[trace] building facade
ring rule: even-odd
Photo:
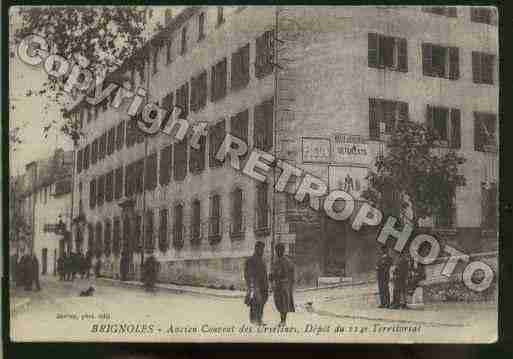
[[[131,101],[123,101],[118,109],[109,105],[115,93],[94,107],[83,103],[75,107],[72,114],[81,124],[84,137],[77,143],[73,189],[73,242],[77,248],[92,250],[101,262],[104,275],[119,279],[121,257],[128,259],[131,278],[139,278],[144,257],[152,253],[160,263],[159,280],[167,282],[242,287],[243,260],[251,255],[256,239],[266,242],[266,261],[271,259],[271,245],[282,241],[298,266],[298,285],[311,285],[321,276],[358,276],[372,271],[375,265],[368,255],[377,246],[371,233],[354,233],[344,224],[334,224],[286,195],[272,191],[279,169],[262,184],[214,158],[227,132],[245,141],[250,149],[264,150],[326,181],[330,189],[344,188],[357,197],[365,187],[365,176],[397,120],[404,115],[416,121],[427,121],[440,135],[440,151],[455,149],[467,158],[462,170],[468,180],[446,212],[424,222],[425,227],[442,228],[449,239],[478,252],[485,228],[496,224],[497,142],[497,107],[498,97],[496,12],[492,8],[348,7],[239,7],[190,7],[181,12],[138,53],[123,64],[108,80],[132,89],[145,88],[146,98],[164,108],[180,107],[190,122],[208,122],[207,135],[200,138],[198,150],[188,145],[189,138],[175,144],[165,132],[145,137],[127,111]],[[462,239],[474,236],[470,246]],[[360,149],[355,153],[347,150],[348,146]]]

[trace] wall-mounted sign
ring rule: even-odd
[[[337,163],[363,164],[365,165],[370,163],[370,156],[368,146],[363,136],[342,134],[334,134],[332,141],[332,162]]]
[[[330,144],[330,140],[327,138],[302,137],[302,162],[311,163],[326,163],[330,162],[331,152]]]

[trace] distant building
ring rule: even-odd
[[[190,7],[181,12],[137,54],[127,61],[109,80],[147,89],[148,98],[165,108],[182,107],[190,120],[209,122],[208,136],[202,138],[200,150],[192,150],[185,140],[174,145],[165,133],[146,138],[127,114],[127,101],[118,109],[111,108],[106,101],[95,107],[78,105],[73,113],[86,135],[77,145],[74,182],[73,235],[77,246],[90,249],[103,261],[105,275],[118,278],[120,256],[128,256],[132,278],[139,278],[143,256],[152,252],[161,264],[160,280],[181,283],[242,286],[242,262],[252,252],[255,240],[265,240],[268,260],[272,243],[283,242],[298,267],[298,284],[311,286],[319,276],[357,276],[373,272],[374,233],[354,232],[344,223],[332,223],[284,194],[273,193],[273,177],[267,185],[259,183],[213,158],[227,131],[248,142],[249,147],[269,152],[327,181],[330,189],[343,188],[358,197],[365,185],[365,176],[400,116],[430,123],[440,134],[440,152],[454,147],[468,159],[462,169],[468,184],[458,191],[452,205],[423,223],[459,246],[479,252],[484,235],[496,240],[497,136],[498,88],[496,11],[492,8],[450,7],[237,7]]]

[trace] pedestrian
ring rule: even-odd
[[[33,278],[32,264],[31,257],[29,254],[24,254],[21,259],[19,264],[20,268],[20,276],[25,290],[27,291],[31,290]]]
[[[89,249],[86,253],[85,268],[86,278],[89,279],[90,277],[90,271],[92,267],[92,253]]]
[[[387,308],[390,306],[389,277],[390,269],[392,265],[392,259],[389,254],[388,248],[385,246],[381,246],[381,254],[377,262],[376,269],[379,295],[380,303],[379,308]]]
[[[158,272],[158,263],[155,258],[153,254],[151,256],[147,258],[145,262],[143,278],[145,289],[148,291],[152,291],[154,290]]]
[[[262,241],[257,241],[255,245],[254,254],[246,260],[244,270],[244,276],[247,288],[247,292],[245,302],[250,308],[250,322],[259,325],[263,325],[262,319],[264,306],[268,298],[268,280],[266,267],[263,260],[263,256],[265,245]]]
[[[284,256],[285,248],[282,243],[278,243],[275,247],[277,258],[273,264],[270,278],[273,283],[273,294],[276,308],[280,313],[280,326],[285,326],[286,324],[287,313],[291,312],[295,312],[293,293],[294,279],[295,275],[294,270],[294,265],[290,259]]]
[[[128,253],[125,251],[123,251],[121,255],[120,264],[120,277],[121,281],[125,281],[128,279],[129,261]]]
[[[406,302],[407,283],[408,277],[408,260],[405,253],[402,253],[398,258],[393,271],[393,278],[392,278],[394,286],[393,293],[393,298],[391,308],[394,309],[407,309]]]
[[[32,275],[31,288],[30,288],[32,291],[32,282],[34,283],[37,291],[41,290],[39,278],[39,262],[35,254],[35,253],[32,252],[31,259],[31,265]]]
[[[60,281],[64,281],[64,260],[64,259],[62,255],[58,258],[57,263],[57,270],[59,275],[59,279]]]
[[[74,281],[76,275],[79,273],[80,269],[80,259],[78,253],[74,252],[71,252],[71,281]]]
[[[79,260],[80,275],[81,279],[83,279],[85,278],[87,263],[86,264],[86,259],[83,253],[81,252],[80,252],[78,260]]]
[[[97,258],[95,264],[95,276],[96,278],[100,278],[101,277],[102,263],[100,258]]]
[[[421,281],[425,279],[426,275],[424,265],[413,259],[413,257],[410,257],[409,262],[409,271],[407,287],[407,291],[408,297],[411,297],[411,304],[418,305],[423,303],[423,298],[422,287],[419,285]]]

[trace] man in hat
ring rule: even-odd
[[[389,277],[390,269],[392,265],[392,259],[389,254],[387,246],[381,246],[381,254],[379,258],[377,263],[376,268],[378,287],[380,302],[379,308],[385,308],[389,307],[390,303],[389,281]]]
[[[271,279],[273,283],[273,294],[276,308],[280,313],[281,320],[279,325],[282,326],[286,325],[286,321],[287,313],[295,311],[293,295],[294,277],[294,266],[291,260],[284,255],[285,247],[283,243],[278,243],[275,247],[277,258],[273,264],[272,268]]]
[[[268,298],[268,280],[266,267],[263,260],[263,256],[265,245],[262,241],[257,241],[255,245],[254,255],[247,259],[245,263],[244,276],[247,288],[247,294],[245,300],[246,305],[250,306],[250,322],[259,325],[263,325],[262,319],[264,306]]]

